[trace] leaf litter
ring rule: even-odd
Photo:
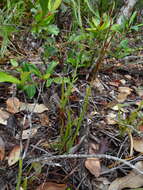
[[[142,133],[138,134],[136,131],[142,132],[142,123],[138,126],[137,120],[134,116],[134,120],[124,123],[120,121],[120,124],[118,123],[119,119],[119,110],[122,116],[121,120],[124,121],[129,118],[130,113],[142,102],[142,88],[136,84],[142,79],[129,73],[125,75],[122,73],[117,71],[102,73],[102,69],[99,74],[100,78],[94,81],[92,92],[89,103],[88,113],[85,118],[79,135],[75,142],[75,147],[84,135],[86,137],[78,149],[73,153],[78,154],[92,153],[96,154],[100,153],[100,147],[101,141],[105,142],[105,138],[107,138],[109,142],[109,148],[102,152],[107,154],[132,161],[134,166],[143,171],[141,158],[139,153],[142,153],[142,138],[136,138],[136,136],[142,136]],[[9,180],[8,176],[7,181],[12,184],[16,179],[15,173],[18,171],[17,163],[20,157],[21,149],[20,151],[19,141],[22,141],[25,146],[28,150],[26,159],[45,156],[45,155],[55,155],[59,153],[58,150],[59,129],[61,125],[61,121],[64,122],[67,118],[67,113],[64,113],[66,119],[62,120],[59,115],[60,111],[59,104],[55,105],[48,102],[48,106],[42,102],[42,100],[36,103],[32,100],[28,102],[18,94],[16,97],[11,97],[7,96],[5,107],[1,107],[0,112],[0,122],[1,126],[0,130],[4,132],[7,138],[0,137],[0,159],[4,165],[2,168],[7,172],[7,177],[10,172],[10,169],[13,176]],[[35,190],[65,190],[68,186],[69,183],[70,189],[90,189],[95,183],[97,190],[101,189],[106,190],[110,182],[111,184],[108,190],[118,190],[126,188],[138,188],[143,186],[142,175],[137,173],[135,170],[131,170],[118,162],[112,160],[92,158],[88,158],[84,160],[80,159],[72,159],[58,160],[55,162],[60,162],[60,167],[53,164],[55,163],[44,163],[43,167],[35,181],[34,178],[33,169],[29,168],[28,175],[24,170],[24,177],[33,176],[32,183],[27,185],[32,189],[35,183]],[[70,107],[73,107],[74,117],[77,115],[85,94],[85,86],[89,83],[82,80],[79,81],[76,85],[76,93],[71,95],[68,101],[70,102]],[[9,135],[5,127],[10,116],[16,117],[19,124],[19,128],[15,130],[15,126],[11,123],[12,129],[16,134],[9,138]],[[130,159],[130,144],[127,132],[129,129],[133,136],[133,146],[134,150],[133,157]],[[47,96],[52,97],[55,93],[60,94],[57,90],[59,86],[53,85],[51,91],[52,92],[44,92]],[[32,122],[26,124],[22,121],[32,113]],[[22,50],[29,55],[26,44]],[[8,158],[8,163],[9,171],[3,160]],[[119,103],[122,104],[127,103],[127,106],[119,108]],[[31,57],[35,57],[34,53],[30,51]],[[27,163],[24,159],[24,166],[28,167]],[[2,172],[1,177],[6,177]],[[47,146],[42,146],[45,142]],[[11,149],[10,144],[14,145]],[[46,182],[44,181],[52,181],[53,182]],[[75,131],[76,126],[73,127]],[[137,88],[132,87],[137,86]],[[132,129],[127,127],[132,127]]]

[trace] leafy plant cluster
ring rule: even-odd
[[[67,67],[72,66],[72,68],[77,67],[91,67],[98,57],[98,62],[102,62],[100,54],[102,54],[102,59],[107,52],[112,56],[121,57],[126,55],[133,51],[128,45],[128,41],[125,36],[127,32],[133,30],[138,31],[142,24],[133,25],[136,18],[137,12],[134,12],[129,21],[123,18],[122,25],[116,24],[115,9],[116,5],[114,1],[104,0],[97,1],[87,0],[82,1],[80,0],[77,1],[73,0],[41,0],[31,1],[27,0],[26,2],[22,1],[15,1],[7,0],[1,9],[0,26],[0,34],[2,38],[1,53],[3,57],[10,42],[10,36],[20,30],[20,26],[23,27],[23,19],[26,15],[30,14],[27,19],[31,18],[32,23],[29,27],[29,31],[38,38],[44,39],[44,43],[43,46],[44,50],[43,57],[51,61],[50,59],[55,56],[60,60],[58,61]],[[70,12],[70,19],[66,25],[62,24],[64,20],[64,15],[68,12]],[[121,39],[118,46],[114,43],[118,35],[120,35]],[[57,37],[63,38],[63,42],[57,46]],[[109,49],[110,44],[114,46],[114,52],[110,52]],[[96,67],[95,72],[99,69]]]
[[[11,35],[18,35],[19,31],[26,30],[38,39],[42,39],[43,41],[42,47],[44,51],[41,55],[43,60],[42,69],[39,66],[29,62],[22,61],[21,63],[15,59],[10,59],[11,67],[11,72],[7,72],[1,69],[0,72],[0,82],[9,82],[17,85],[17,89],[23,91],[31,99],[36,95],[37,91],[41,86],[44,88],[49,88],[52,83],[60,84],[61,86],[60,112],[64,115],[66,112],[66,122],[64,121],[65,117],[61,118],[61,122],[59,140],[53,147],[61,152],[69,152],[73,146],[81,128],[87,109],[90,93],[90,87],[87,87],[85,97],[83,101],[83,104],[76,119],[74,116],[73,111],[69,105],[69,96],[71,95],[74,84],[78,78],[78,69],[94,67],[93,68],[91,76],[91,80],[95,79],[97,73],[101,65],[106,54],[119,58],[130,54],[134,49],[130,48],[128,39],[126,37],[127,34],[133,31],[138,31],[143,24],[135,24],[137,12],[134,12],[129,20],[124,19],[121,25],[116,24],[116,11],[121,1],[105,0],[34,0],[36,1],[28,0],[5,0],[0,7],[0,29],[1,49],[0,53],[2,58],[6,55],[8,47],[11,43]],[[137,110],[133,111],[128,118],[124,119],[120,110],[119,113],[119,126],[121,129],[126,131],[130,125],[134,125],[134,126],[142,124],[142,121],[138,123],[138,120],[143,117],[138,108]],[[22,178],[22,159],[19,160],[19,175],[16,189],[18,190],[21,184]],[[36,173],[40,173],[42,166],[33,163],[29,170],[34,169]],[[56,74],[57,67],[60,67],[64,73],[70,73],[70,77],[66,75],[62,76]],[[23,189],[27,189],[27,177],[23,184]],[[114,48],[114,52],[110,51],[110,47]],[[25,23],[26,19],[31,22]],[[117,45],[117,39],[120,39]],[[94,66],[95,61],[96,61],[96,65]]]

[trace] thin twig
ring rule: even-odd
[[[108,159],[117,161],[129,166],[130,168],[134,169],[140,173],[141,174],[143,174],[143,171],[140,170],[130,163],[130,162],[117,157],[104,154],[89,154],[91,155],[85,154],[70,154],[66,155],[59,155],[49,156],[49,155],[38,158],[32,160],[32,159],[27,162],[29,163],[36,162],[45,161],[43,162],[57,159],[73,159],[80,158],[78,159],[91,158],[107,159]]]

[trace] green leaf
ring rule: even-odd
[[[29,63],[23,63],[22,67],[23,71],[30,72],[40,77],[41,77],[41,73],[39,69],[33,64]]]
[[[0,71],[0,82],[8,82],[16,84],[20,84],[22,82],[20,80],[13,76],[4,72]]]
[[[36,173],[36,174],[40,174],[42,170],[42,166],[40,162],[34,162],[33,161],[32,166],[34,169]]]
[[[84,40],[89,39],[89,35],[85,33],[80,33],[82,34],[73,34],[69,39],[70,42],[74,42],[72,41],[77,42]]]
[[[124,48],[124,49],[128,48],[128,39],[123,40],[121,41],[119,46],[121,47],[119,48]]]
[[[49,33],[57,36],[59,32],[59,28],[55,25],[53,24],[48,26],[48,31]]]
[[[30,85],[23,86],[25,87],[23,88],[29,98],[32,99],[33,97],[36,93],[36,85],[34,84]]]
[[[49,73],[45,74],[41,77],[45,80],[46,80],[50,78],[51,74]]]
[[[50,87],[53,81],[53,80],[54,79],[51,78],[47,79],[46,83],[46,87]]]
[[[10,62],[13,67],[17,67],[18,66],[18,62],[14,59],[10,59]]]
[[[62,2],[62,0],[54,0],[54,3],[53,0],[49,0],[48,7],[49,11],[53,11],[57,10]]]
[[[25,85],[23,84],[27,81],[30,81],[31,80],[30,76],[31,72],[22,72],[20,76],[22,85]]]
[[[45,16],[48,10],[48,1],[50,0],[39,0],[40,5],[42,9],[43,16]]]
[[[121,25],[118,24],[114,24],[111,26],[111,30],[116,32],[120,32],[121,30]]]
[[[129,21],[129,26],[132,25],[137,15],[137,11],[134,11],[134,12],[130,18]]]
[[[53,61],[48,65],[48,69],[46,70],[46,74],[52,74],[54,70],[54,69],[58,64],[58,62],[54,61]]]
[[[93,16],[92,21],[95,27],[98,27],[100,24],[100,19],[98,18],[94,18]]]
[[[70,83],[70,79],[66,77],[57,77],[53,79],[53,82],[57,83],[56,84],[69,83]]]
[[[2,24],[4,25],[0,25],[0,33],[3,37],[7,37],[8,36],[12,33],[16,31],[16,28],[14,26],[10,25]]]

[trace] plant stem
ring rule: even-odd
[[[16,190],[20,190],[21,179],[22,177],[22,173],[23,159],[21,157],[19,160],[19,166],[18,179],[16,187]]]

